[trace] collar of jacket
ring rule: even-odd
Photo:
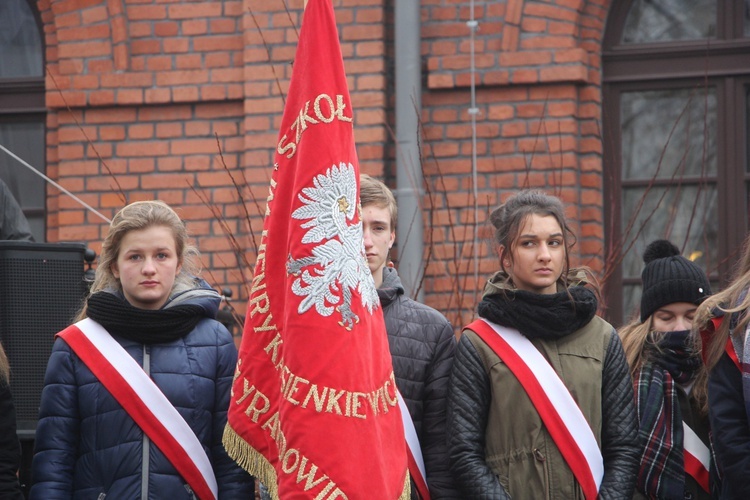
[[[389,267],[385,267],[383,270],[383,280],[381,286],[376,290],[380,299],[381,305],[384,308],[399,298],[397,297],[405,293],[405,291],[395,268]]]

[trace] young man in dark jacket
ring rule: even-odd
[[[453,328],[441,313],[406,296],[396,269],[388,266],[389,252],[394,242],[397,208],[393,193],[383,183],[363,174],[361,178],[361,200],[365,250],[369,267],[373,275],[383,310],[397,386],[408,409],[418,437],[424,461],[427,485],[432,499],[445,498],[461,498],[454,487],[450,472],[445,433],[447,388],[456,343]],[[412,498],[417,498],[412,487]]]

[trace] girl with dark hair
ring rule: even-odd
[[[92,289],[78,322],[58,334],[45,374],[32,468],[33,482],[30,498],[42,500],[81,498],[162,500],[225,499],[251,498],[253,479],[235,464],[223,448],[222,441],[237,353],[231,333],[215,319],[221,298],[205,281],[195,278],[197,250],[189,244],[187,230],[177,214],[163,202],[145,201],[129,204],[115,215],[105,238]]]
[[[656,240],[647,246],[643,256],[645,266],[641,276],[643,286],[638,316],[619,330],[634,382],[642,454],[637,482],[637,498],[662,499],[710,499],[713,480],[709,435],[707,396],[707,372],[700,356],[700,347],[691,337],[691,329],[698,305],[711,295],[710,283],[704,271],[680,254],[679,249],[668,240]]]
[[[0,498],[6,500],[23,500],[23,496],[17,476],[20,464],[21,450],[16,431],[16,414],[9,384],[10,370],[8,360],[0,343]]]
[[[568,252],[574,241],[560,199],[538,191],[524,190],[511,197],[491,214],[501,269],[488,282],[478,309],[479,319],[465,328],[456,353],[450,383],[448,407],[448,436],[452,472],[464,498],[524,499],[551,498],[632,498],[638,462],[637,427],[632,386],[620,340],[612,326],[597,316],[598,303],[596,283],[586,269],[570,269]]]

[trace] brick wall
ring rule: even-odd
[[[48,126],[47,167],[49,175],[108,217],[129,201],[159,197],[176,207],[187,221],[202,253],[206,279],[218,289],[229,285],[242,312],[259,235],[277,132],[301,20],[302,0],[183,1],[165,0],[38,0],[46,41]],[[599,48],[609,0],[476,1],[477,153],[476,201],[471,167],[472,131],[470,116],[469,2],[422,0],[422,48],[424,78],[422,120],[423,169],[426,187],[424,208],[427,267],[423,286],[426,302],[442,310],[457,326],[471,319],[480,282],[498,266],[486,241],[491,234],[485,222],[488,209],[520,186],[542,187],[561,195],[570,206],[579,237],[575,260],[601,270],[603,244]],[[362,171],[394,181],[392,0],[333,0],[355,115],[355,132]],[[97,250],[108,225],[66,196],[49,192],[48,241],[84,241]],[[475,269],[475,236],[480,245]]]

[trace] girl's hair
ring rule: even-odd
[[[494,243],[502,248],[500,255],[500,261],[501,269],[507,273],[503,263],[507,259],[512,261],[512,251],[518,238],[523,225],[530,215],[553,216],[562,230],[565,253],[563,270],[558,280],[566,289],[572,284],[591,284],[598,297],[600,293],[599,284],[588,267],[570,268],[569,250],[575,245],[576,238],[567,221],[563,204],[559,198],[547,194],[542,191],[526,189],[515,194],[490,213],[490,221],[495,228],[494,237]]]
[[[9,382],[10,368],[8,360],[4,350],[1,343],[0,345],[0,385],[7,385]]]
[[[155,226],[168,228],[174,237],[176,253],[182,267],[175,280],[172,290],[191,287],[194,277],[199,272],[198,265],[198,250],[189,243],[189,236],[185,225],[175,211],[164,202],[154,200],[134,202],[121,209],[113,218],[107,235],[102,245],[102,249],[90,294],[107,289],[115,289],[122,292],[121,282],[114,276],[112,269],[118,258],[123,238],[131,231],[145,230]],[[78,319],[86,318],[86,304],[79,314]]]
[[[648,317],[646,321],[640,321],[640,315],[636,314],[631,321],[618,330],[630,371],[631,378],[635,379],[642,367],[649,359],[645,347],[648,338],[653,330],[653,315]],[[702,362],[699,368],[690,394],[695,400],[700,411],[704,417],[708,414],[707,384],[708,378],[708,372]],[[695,345],[696,352],[700,352],[700,344]]]
[[[735,269],[731,283],[722,291],[706,299],[698,308],[693,328],[694,332],[710,329],[709,323],[717,309],[725,313],[725,317],[718,329],[712,334],[706,350],[705,359],[709,371],[717,363],[724,351],[727,340],[732,333],[730,329],[730,313],[740,313],[739,319],[734,329],[738,335],[746,330],[750,317],[746,310],[750,307],[750,293],[742,294],[750,285],[750,234],[745,240],[742,255]],[[696,341],[700,340],[699,335],[695,335]]]

